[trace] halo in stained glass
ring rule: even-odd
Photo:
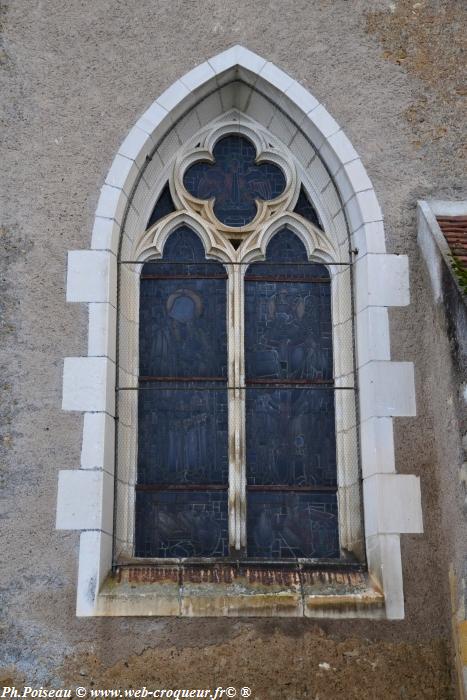
[[[240,227],[249,224],[254,218],[257,212],[256,200],[273,200],[284,192],[286,181],[285,175],[279,167],[271,162],[256,163],[256,148],[246,137],[239,134],[230,134],[220,139],[213,149],[214,163],[197,162],[188,168],[183,179],[184,185],[188,192],[200,200],[214,198],[214,212],[219,221],[227,226]]]

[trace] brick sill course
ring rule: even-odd
[[[384,595],[372,582],[367,572],[359,568],[344,566],[315,568],[245,564],[225,564],[198,565],[186,564],[119,566],[104,582],[97,600],[96,615],[113,616],[246,617],[372,618],[381,619],[385,617]]]

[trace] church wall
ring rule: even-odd
[[[459,448],[455,401],[446,403],[445,393],[456,395],[456,376],[451,370],[448,343],[432,318],[431,288],[417,244],[416,200],[461,198],[462,166],[457,122],[447,117],[439,86],[416,58],[436,62],[424,45],[438,17],[447,47],[435,59],[453,74],[451,23],[461,21],[449,3],[423,4],[421,11],[397,2],[392,12],[385,3],[359,2],[236,2],[227,6],[219,0],[125,3],[103,0],[94,3],[16,0],[2,6],[0,66],[4,131],[0,277],[3,316],[0,334],[3,351],[0,374],[3,455],[1,465],[2,529],[0,677],[5,683],[100,687],[182,687],[251,686],[257,698],[346,697],[453,698],[449,568],[454,556],[451,512],[445,503],[457,504]],[[411,306],[390,310],[392,359],[415,362],[418,416],[395,420],[396,470],[420,476],[425,534],[401,536],[406,616],[405,621],[351,621],[196,619],[76,619],[75,610],[79,533],[54,530],[58,470],[76,468],[81,455],[82,415],[61,411],[63,357],[87,354],[87,311],[84,305],[65,304],[66,251],[88,248],[99,191],[121,141],[135,121],[161,92],[196,64],[238,42],[277,64],[311,91],[344,128],[369,172],[385,217],[388,253],[409,254]]]

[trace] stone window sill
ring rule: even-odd
[[[286,567],[243,564],[239,565],[191,565],[182,564],[156,565],[121,566],[105,580],[96,601],[96,615],[108,616],[251,617],[369,618],[380,619],[385,617],[384,595],[372,583],[366,571],[345,566],[328,568]]]

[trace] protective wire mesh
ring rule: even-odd
[[[356,404],[352,307],[349,295],[351,276],[350,266],[331,266],[331,287],[333,361],[332,374],[325,384],[279,380],[262,380],[259,384],[247,376],[243,385],[232,385],[226,375],[202,382],[185,378],[177,382],[148,381],[140,376],[140,280],[142,264],[123,262],[120,266],[120,290],[118,380],[117,465],[114,540],[114,563],[121,563],[133,557],[168,558],[208,557],[213,559],[240,556],[229,547],[230,531],[239,520],[246,531],[246,546],[241,555],[262,560],[336,558],[362,560],[364,556]],[[235,490],[244,489],[243,501],[229,499],[229,468],[232,446],[229,433],[246,443],[241,447],[243,476],[235,485]],[[231,510],[242,507],[242,513],[233,518]],[[245,415],[246,432],[240,427]],[[229,275],[234,266],[224,265]]]

